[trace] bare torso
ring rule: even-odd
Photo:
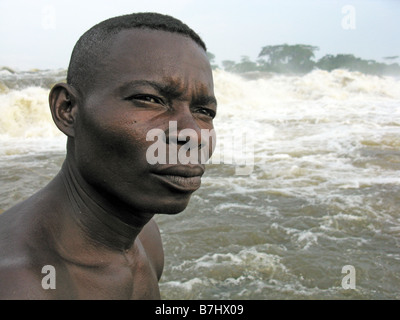
[[[51,192],[44,190],[0,215],[0,299],[160,299],[158,283],[163,267],[163,252],[159,230],[153,218],[143,227],[128,249],[124,250],[116,250],[88,242],[80,230],[75,227],[70,219],[66,219],[57,213],[64,211],[59,203],[52,203],[51,197],[52,193],[60,192],[58,185],[53,183]],[[55,289],[41,285],[50,272],[42,272],[45,266],[54,267],[55,275]]]

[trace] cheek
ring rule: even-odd
[[[146,136],[147,130],[128,118],[120,119],[105,116],[100,119],[97,117],[91,117],[85,116],[80,119],[75,137],[75,145],[76,155],[81,162],[85,162],[89,165],[98,164],[102,166],[113,167],[119,166],[119,170],[123,169],[123,162],[141,161],[144,157],[147,147]]]

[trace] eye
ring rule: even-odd
[[[212,119],[214,119],[216,115],[216,112],[213,110],[206,108],[200,107],[195,110],[196,112],[209,117]]]
[[[158,104],[164,104],[163,100],[160,98],[150,95],[145,94],[141,94],[139,95],[135,95],[128,98],[130,100],[137,100],[151,103]]]

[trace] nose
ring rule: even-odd
[[[176,144],[180,146],[186,145],[185,146],[191,149],[200,149],[202,146],[201,128],[200,128],[190,110],[186,110],[178,113],[174,119],[169,121],[169,126],[166,132],[167,144]]]
[[[210,139],[208,134],[206,138],[203,137],[203,132],[196,119],[187,107],[187,111],[181,111],[174,119],[169,121],[169,126],[166,132],[166,142],[168,146],[169,159],[177,159],[178,163],[185,164],[204,164],[209,158],[213,150],[209,150],[210,146],[209,141]]]

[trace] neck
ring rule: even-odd
[[[137,215],[128,208],[121,205],[116,201],[112,202],[105,197],[91,185],[85,181],[72,161],[67,158],[62,167],[61,174],[65,189],[67,193],[72,218],[81,230],[87,240],[96,246],[100,245],[116,251],[126,251],[132,246],[137,236],[147,222],[154,216],[150,214],[143,214]]]

